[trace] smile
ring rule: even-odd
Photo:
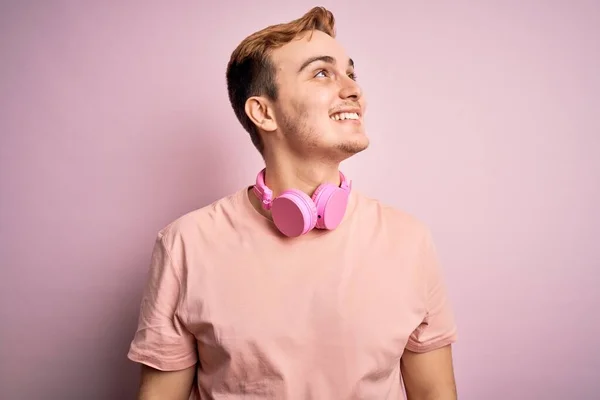
[[[330,116],[331,119],[336,121],[349,120],[359,120],[359,114],[354,112],[340,112],[342,113],[337,113]]]

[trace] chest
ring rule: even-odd
[[[254,373],[277,375],[288,369],[321,369],[333,374],[352,375],[358,380],[369,374],[392,368],[401,356],[409,336],[423,319],[423,309],[419,295],[420,287],[412,260],[386,242],[350,243],[346,241],[337,246],[320,247],[300,246],[277,252],[262,251],[255,247],[219,255],[212,264],[203,265],[202,274],[189,273],[186,307],[197,312],[189,312],[190,323],[200,345],[215,350],[228,360],[229,372],[236,379]],[[305,376],[312,371],[295,372]]]

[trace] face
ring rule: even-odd
[[[339,162],[346,158],[367,148],[369,143],[365,130],[363,120],[366,103],[356,79],[354,63],[335,39],[320,31],[313,31],[312,37],[308,34],[272,52],[271,57],[276,69],[276,80],[278,87],[278,98],[273,107],[279,140],[290,150],[306,157],[320,157]]]

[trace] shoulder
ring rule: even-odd
[[[418,241],[422,240],[430,235],[430,229],[425,222],[413,214],[403,209],[361,193],[357,193],[357,207],[362,219],[376,223],[381,228],[386,230],[389,235],[400,237],[411,237]]]
[[[162,241],[165,246],[170,247],[176,246],[187,242],[197,244],[208,241],[213,240],[225,231],[236,228],[232,225],[243,208],[240,207],[242,190],[236,192],[221,198],[207,205],[184,214],[169,223],[158,231],[158,238]]]

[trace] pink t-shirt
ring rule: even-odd
[[[177,219],[159,233],[152,256],[149,280],[141,305],[139,324],[128,354],[131,360],[162,370],[177,370],[197,365],[196,395],[201,399],[401,399],[400,359],[404,351],[426,352],[456,341],[456,329],[429,229],[413,217],[353,191],[344,220],[336,230],[290,239],[278,234],[273,223],[254,209],[245,189]]]

